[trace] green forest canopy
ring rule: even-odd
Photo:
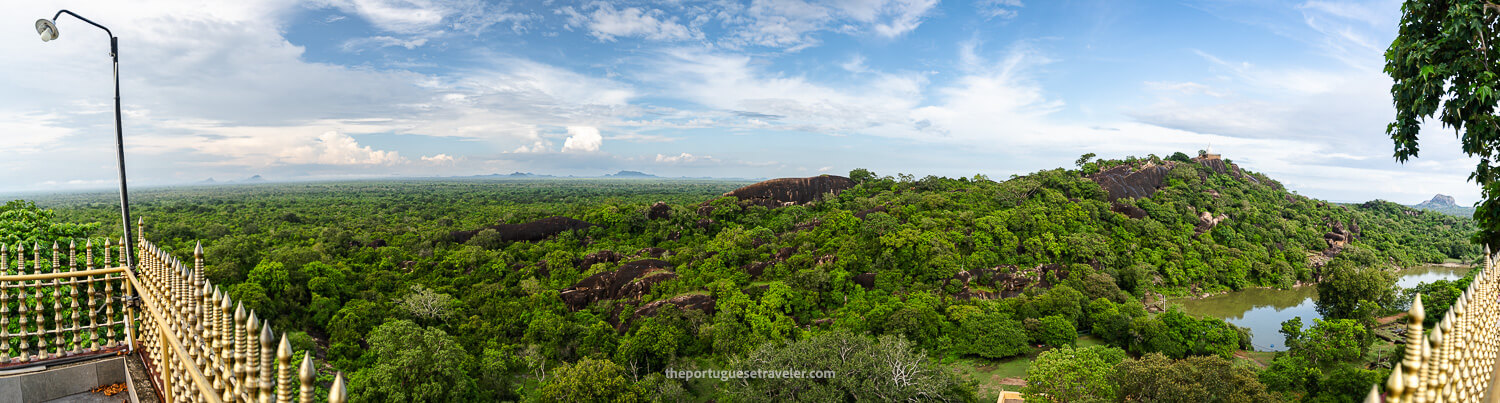
[[[1217,319],[1193,317],[1174,310],[1152,315],[1141,301],[1172,295],[1315,282],[1330,263],[1387,268],[1477,255],[1465,236],[1475,230],[1472,221],[1380,201],[1347,206],[1290,194],[1264,175],[1218,169],[1186,157],[1080,161],[1078,170],[1050,169],[1007,179],[878,176],[864,169],[850,173],[857,185],[817,203],[771,208],[717,196],[746,183],[721,181],[596,180],[498,181],[378,181],[155,189],[136,193],[135,215],[146,218],[146,237],[184,258],[198,240],[207,248],[207,276],[281,329],[302,330],[292,337],[298,349],[312,349],[351,375],[351,396],[359,400],[464,401],[555,397],[564,382],[607,382],[612,399],[736,398],[715,381],[663,379],[664,368],[728,368],[804,354],[809,366],[835,366],[818,336],[837,331],[868,338],[860,348],[919,353],[918,362],[961,356],[999,358],[1023,354],[1037,344],[1064,345],[1069,334],[1086,331],[1135,356],[1157,353],[1170,358],[1228,356],[1250,344],[1247,332]],[[654,284],[630,279],[621,289],[634,290],[570,306],[562,296],[583,279],[654,256],[661,251]],[[453,233],[503,223],[522,223],[552,216],[572,217],[595,225],[535,242],[506,241],[491,234],[456,243]],[[1087,176],[1120,166],[1140,167],[1166,166],[1161,188],[1148,197],[1115,199]],[[78,194],[39,199],[63,223],[108,223],[118,219],[107,195]],[[937,369],[900,394],[972,398],[973,382]],[[119,236],[113,226],[89,224],[47,236]],[[826,382],[817,392],[853,397],[865,392]],[[1335,246],[1325,235],[1347,227],[1349,242]],[[647,217],[655,202],[665,202],[666,217]],[[736,392],[749,396],[770,386],[755,384]],[[412,388],[390,389],[393,379]],[[1201,215],[1223,217],[1208,225]]]

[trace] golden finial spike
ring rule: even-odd
[[[314,389],[314,383],[316,379],[316,373],[310,352],[305,352],[304,357],[299,372],[299,377],[301,385],[301,391],[299,399],[300,403],[311,403]]]
[[[1500,403],[1500,355],[1497,355],[1491,372],[1487,395],[1484,401],[1487,403]]]
[[[1379,394],[1378,385],[1372,385],[1370,391],[1364,400],[1364,403],[1381,403]]]
[[[234,320],[234,335],[232,342],[234,347],[232,353],[233,376],[236,381],[236,394],[242,392],[245,385],[244,378],[247,372],[246,361],[246,351],[247,315],[242,302],[236,304],[233,320]]]
[[[344,377],[343,377],[342,372],[337,372],[334,382],[329,392],[329,403],[343,403],[347,401],[347,394]]]
[[[292,393],[291,384],[291,360],[292,352],[287,335],[284,331],[281,336],[281,340],[277,352],[278,367],[277,384],[277,394],[276,401],[279,403],[290,403]]]
[[[1401,365],[1395,365],[1393,370],[1387,380],[1387,391],[1390,396],[1397,397],[1402,396],[1405,390],[1404,385],[1405,376],[1403,374],[1403,369]],[[1408,355],[1412,352],[1408,351]]]
[[[261,347],[260,354],[260,377],[258,381],[258,400],[263,403],[268,403],[272,401],[273,389],[272,373],[274,348],[273,349],[274,335],[270,328],[269,323],[266,323],[262,328],[259,342]]]
[[[260,348],[261,344],[259,339],[261,327],[259,320],[252,309],[248,314],[246,329],[245,350],[245,365],[246,369],[243,382],[245,395],[253,399],[257,394],[261,368],[260,363]]]
[[[1419,293],[1415,295],[1409,314],[1411,318],[1414,322],[1420,322],[1425,319],[1425,313],[1421,301],[1422,295]]]
[[[194,255],[195,259],[201,259],[204,255],[201,241],[197,241],[194,251]]]

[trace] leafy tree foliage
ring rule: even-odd
[[[1281,333],[1286,336],[1288,351],[1278,354],[1269,367],[1260,373],[1260,378],[1270,389],[1291,397],[1300,397],[1312,401],[1360,401],[1368,391],[1369,386],[1385,378],[1386,371],[1367,370],[1359,367],[1374,340],[1373,334],[1367,325],[1351,319],[1315,320],[1312,327],[1304,331],[1299,317],[1283,323]]]
[[[1040,319],[1037,328],[1036,334],[1034,338],[1036,342],[1050,346],[1057,347],[1072,345],[1077,336],[1073,322],[1059,315],[1052,315]]]
[[[860,397],[944,396],[964,401],[972,389],[934,363],[934,357],[1009,358],[1030,352],[1027,339],[1047,332],[1053,345],[1070,344],[1066,329],[1089,333],[1133,355],[1159,352],[1169,357],[1228,356],[1249,343],[1246,333],[1220,320],[1191,317],[1178,311],[1147,314],[1142,299],[1339,278],[1341,268],[1309,264],[1308,254],[1327,251],[1332,222],[1361,228],[1335,260],[1363,267],[1406,265],[1472,256],[1476,247],[1453,240],[1474,229],[1473,221],[1377,201],[1353,205],[1327,203],[1288,193],[1277,182],[1253,172],[1220,171],[1194,160],[1151,157],[1092,160],[1078,170],[1054,169],[1006,179],[885,176],[855,170],[856,186],[814,203],[770,208],[719,196],[746,183],[714,181],[553,180],[374,181],[139,190],[134,196],[136,214],[147,218],[146,237],[177,256],[189,257],[196,241],[204,241],[208,277],[307,348],[319,349],[337,369],[352,374],[351,389],[379,400],[416,392],[457,401],[534,400],[568,368],[586,360],[613,362],[646,399],[731,400],[736,390],[715,382],[680,382],[659,377],[663,367],[723,369],[759,355],[791,354],[833,334],[864,340],[865,348],[916,365],[927,385],[917,389],[824,382],[821,390],[881,390]],[[652,256],[667,263],[650,288],[632,280],[634,294],[569,306],[561,296],[582,279]],[[1149,197],[1112,199],[1087,174],[1119,166],[1143,167],[1147,162],[1168,167],[1164,186]],[[508,241],[493,229],[459,244],[452,233],[555,216],[573,217],[596,225],[537,241]],[[40,203],[56,212],[51,222],[115,222],[112,194],[54,195]],[[459,356],[445,373],[395,372],[393,362],[413,359],[380,344],[411,344],[433,359]],[[458,385],[441,393],[367,385],[377,379],[420,376]],[[440,332],[454,343],[415,343],[395,336],[376,341],[377,329],[402,321],[427,338]],[[849,365],[848,381],[882,378],[873,352]],[[82,234],[45,236],[119,236],[113,225],[96,225]],[[699,298],[712,304],[677,309],[672,302]],[[1229,217],[1206,228],[1199,217],[1204,213]],[[666,203],[665,215],[647,216],[656,202]]]
[[[1112,401],[1116,395],[1116,383],[1110,380],[1116,366],[1127,358],[1125,352],[1117,348],[1101,346],[1092,346],[1078,349],[1067,347],[1049,350],[1040,354],[1027,371],[1026,386],[1021,390],[1028,395],[1028,400],[1037,400],[1053,402],[1069,402]]]
[[[801,369],[809,371],[832,371],[835,377],[771,378],[737,378],[727,390],[738,401],[971,401],[975,385],[929,359],[903,337],[888,335],[877,338],[840,331],[835,331],[784,344],[768,343],[731,364],[732,369],[747,371],[774,369]]]
[[[1480,243],[1494,245],[1500,238],[1500,175],[1493,165],[1500,156],[1500,128],[1495,111],[1500,80],[1494,65],[1500,62],[1494,45],[1500,38],[1493,26],[1498,8],[1486,2],[1441,0],[1407,0],[1402,7],[1403,14],[1398,35],[1387,50],[1385,71],[1394,81],[1391,91],[1396,107],[1396,117],[1386,128],[1395,145],[1395,159],[1403,162],[1419,154],[1418,137],[1424,120],[1436,116],[1443,126],[1461,134],[1462,152],[1480,160],[1469,179],[1483,186],[1483,197],[1474,214],[1481,230],[1475,237]]]
[[[1393,308],[1400,310],[1408,310],[1416,295],[1421,294],[1423,308],[1427,316],[1424,320],[1424,326],[1430,327],[1435,325],[1451,308],[1457,299],[1470,284],[1479,272],[1477,266],[1461,278],[1454,280],[1439,280],[1429,283],[1421,283],[1416,286],[1404,289]]]
[[[1112,379],[1118,384],[1118,395],[1122,401],[1183,402],[1261,402],[1273,400],[1252,369],[1236,365],[1228,359],[1216,356],[1197,356],[1175,361],[1159,353],[1151,353],[1136,359],[1129,359],[1120,363]]]
[[[369,335],[370,351],[375,363],[353,374],[352,379],[358,379],[350,393],[356,400],[369,401],[448,402],[469,399],[477,383],[468,373],[472,361],[453,338],[440,329],[422,327],[406,320],[394,320],[375,328]]]
[[[1318,294],[1317,309],[1323,316],[1331,318],[1356,318],[1361,302],[1366,301],[1388,307],[1395,299],[1395,275],[1382,267],[1357,265],[1352,259],[1336,259],[1329,263],[1325,271],[1325,279],[1318,283]]]
[[[40,208],[33,201],[13,200],[0,206],[0,243],[13,248],[20,245],[28,249],[36,243],[48,243],[82,237],[100,227],[100,223],[80,224],[57,222],[54,210]]]
[[[619,365],[611,361],[586,358],[572,364],[565,364],[557,369],[549,382],[538,393],[538,401],[553,402],[598,402],[627,403],[647,401],[647,393],[642,387],[627,378],[625,370]]]
[[[950,310],[950,317],[957,325],[957,329],[948,332],[952,337],[957,353],[975,355],[987,358],[1000,358],[1019,355],[1029,351],[1027,336],[1021,322],[1013,319],[1006,313],[986,313],[972,306],[952,306]]]

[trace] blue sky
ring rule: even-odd
[[[103,33],[64,16],[58,42],[37,41],[31,24],[62,5],[111,27],[120,36],[127,146],[133,184],[160,185],[261,176],[275,180],[468,175],[519,171],[586,176],[631,169],[666,176],[772,177],[843,173],[860,166],[884,174],[1006,177],[1069,164],[1084,152],[1113,157],[1195,151],[1209,146],[1249,169],[1265,172],[1303,194],[1339,201],[1386,199],[1412,204],[1442,192],[1472,203],[1479,191],[1464,179],[1475,161],[1461,155],[1454,137],[1434,126],[1422,143],[1423,157],[1404,164],[1394,163],[1384,127],[1393,115],[1381,54],[1394,36],[1400,9],[1398,1],[1147,1],[909,0],[595,1],[361,0],[200,2],[169,0],[122,2],[86,0],[52,4],[0,4],[0,83],[0,172],[10,172],[0,191],[105,188],[115,185],[107,49]]]

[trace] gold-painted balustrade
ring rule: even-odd
[[[1477,402],[1500,403],[1500,342],[1500,275],[1497,271],[1495,259],[1486,245],[1484,264],[1480,272],[1443,317],[1430,331],[1424,334],[1423,321],[1425,317],[1420,295],[1416,296],[1409,312],[1404,357],[1385,381],[1386,393],[1382,395],[1378,384],[1373,386],[1365,402],[1415,402]]]
[[[95,255],[95,248],[91,240],[84,245],[84,258],[80,262],[76,243],[67,245],[65,264],[56,242],[46,247],[37,242],[30,245],[0,245],[0,370],[27,365],[35,362],[90,355],[104,355],[125,350],[124,327],[127,321],[121,297],[127,294],[122,272],[110,252],[120,245],[105,241],[100,257]]]
[[[137,264],[133,270],[120,263],[120,244],[105,239],[97,257],[93,240],[85,241],[81,262],[74,242],[68,245],[65,265],[58,245],[53,243],[47,256],[41,243],[14,246],[0,245],[0,370],[86,356],[131,353],[139,353],[163,402],[312,402],[317,374],[311,353],[305,353],[293,381],[292,349],[284,332],[279,336],[262,320],[204,278],[202,244],[195,248],[193,265],[188,266],[144,238],[144,225],[138,223]],[[329,390],[328,402],[343,403],[347,394],[343,374],[338,373]]]

